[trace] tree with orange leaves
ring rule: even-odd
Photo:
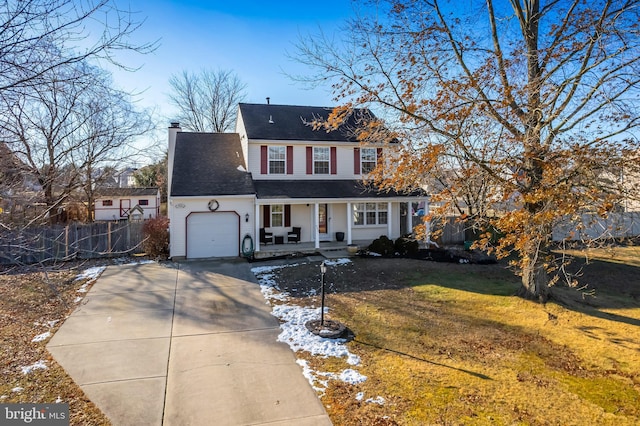
[[[304,77],[305,81],[330,82],[339,106],[325,125],[332,126],[356,107],[369,107],[381,118],[357,130],[362,143],[397,140],[394,167],[380,168],[370,177],[383,187],[403,187],[427,184],[442,176],[448,177],[435,196],[456,201],[461,193],[478,190],[471,182],[482,182],[486,202],[504,207],[502,214],[491,218],[476,215],[484,228],[495,227],[503,236],[493,250],[502,257],[515,253],[517,270],[522,277],[521,296],[546,302],[559,265],[552,252],[552,227],[592,210],[604,216],[631,194],[620,180],[603,178],[604,174],[638,173],[640,145],[638,138],[640,81],[640,3],[636,0],[513,0],[503,1],[390,0],[368,2],[346,26],[342,43],[322,36],[301,39],[298,45],[298,60],[317,69],[317,74]],[[487,233],[476,245],[489,248],[490,239]]]

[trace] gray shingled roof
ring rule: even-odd
[[[173,169],[171,196],[237,195],[255,194],[250,172],[246,172],[246,167],[238,134],[177,132]]]
[[[358,142],[350,130],[357,126],[356,120],[364,114],[374,115],[368,110],[357,109],[342,127],[328,133],[324,130],[313,130],[312,126],[304,123],[319,118],[326,119],[333,108],[325,107],[299,106],[264,104],[254,104],[240,103],[239,107],[249,139],[281,140],[325,141],[338,142]]]
[[[101,188],[97,190],[98,197],[111,197],[134,196],[153,196],[157,195],[158,191],[158,187],[125,187],[123,188],[116,187],[112,188]]]
[[[262,199],[305,199],[309,198],[330,199],[337,199],[344,198],[349,199],[381,197],[416,196],[425,194],[418,192],[414,192],[410,194],[402,194],[394,191],[384,192],[378,191],[371,187],[367,187],[362,181],[358,180],[258,180],[253,182],[256,190],[257,198]]]

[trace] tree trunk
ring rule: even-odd
[[[518,296],[530,300],[534,300],[542,303],[546,303],[550,296],[549,280],[549,276],[545,266],[545,253],[541,250],[534,248],[527,258],[523,260],[522,277],[522,284],[516,294]]]

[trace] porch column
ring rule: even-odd
[[[393,230],[392,221],[393,223],[392,216],[392,204],[391,202],[387,202],[387,216],[388,214],[387,221],[387,234],[390,239],[394,238],[393,237],[392,234]]]
[[[320,247],[319,230],[319,204],[315,202],[314,207],[314,239],[315,245],[313,246],[317,249],[321,248]]]
[[[254,214],[254,251],[260,251],[260,207],[257,203],[253,205],[255,209]]]
[[[426,219],[429,217],[429,212],[430,208],[428,199],[425,199],[424,204],[424,214],[425,236],[425,243],[430,244],[431,242],[430,233],[431,235],[431,224],[429,220]]]
[[[406,227],[410,235],[414,234],[413,233],[413,229],[412,224],[413,224],[412,217],[412,204],[411,202],[407,202],[407,210]]]
[[[347,206],[347,210],[346,214],[347,216],[346,220],[347,226],[347,244],[352,244],[352,203],[348,201]]]

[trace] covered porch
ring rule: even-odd
[[[263,245],[260,250],[254,253],[254,258],[258,260],[284,256],[306,256],[320,254],[326,257],[339,257],[352,255],[347,250],[348,245],[346,241],[339,242],[337,241],[320,242],[319,247],[313,242],[288,243]],[[355,246],[359,249],[367,248],[373,240],[353,240],[351,244]]]
[[[419,202],[428,207],[428,198],[424,192],[400,193],[389,191],[379,191],[361,181],[347,180],[267,180],[254,182],[256,193],[254,217],[255,253],[289,251],[289,246],[297,246],[296,250],[317,251],[326,247],[341,247],[345,249],[350,244],[368,243],[383,235],[393,240],[402,235],[411,234],[417,220],[423,220],[414,215]],[[291,237],[291,232],[296,232],[297,236]]]

